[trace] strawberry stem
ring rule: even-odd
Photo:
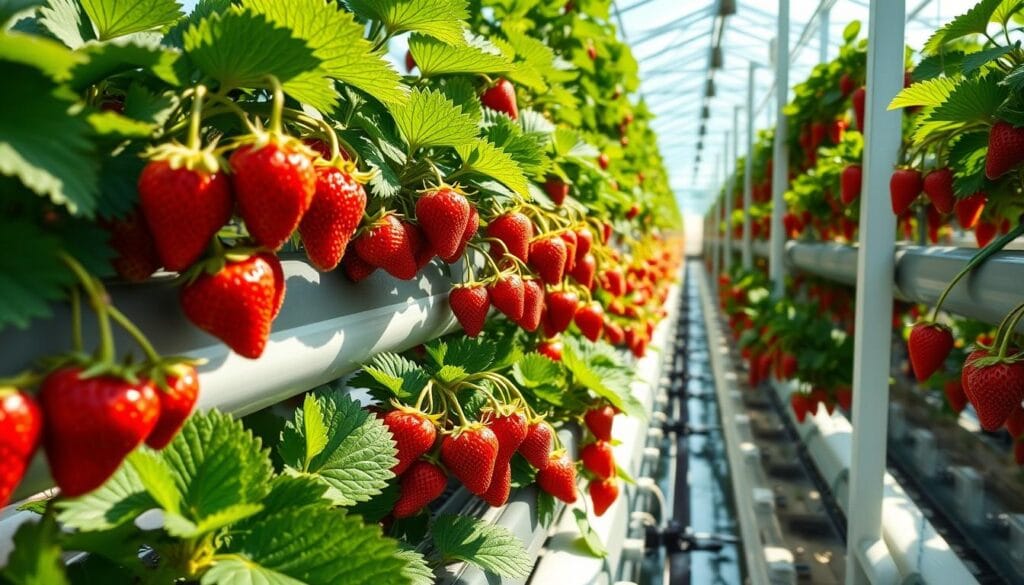
[[[109,316],[107,309],[109,305],[103,285],[86,271],[72,256],[63,251],[59,253],[61,259],[71,270],[79,280],[83,289],[89,298],[90,304],[97,316],[100,343],[96,357],[100,363],[112,363],[115,356],[115,351]]]
[[[201,147],[200,129],[201,125],[203,98],[207,91],[205,86],[201,85],[197,85],[194,90],[194,95],[191,110],[188,140],[187,144],[189,149],[193,151],[198,151]]]
[[[72,348],[75,353],[81,353],[84,347],[82,334],[81,311],[81,302],[80,293],[77,287],[72,287],[70,303],[71,307],[71,336]]]
[[[269,75],[267,79],[273,93],[270,123],[270,130],[272,134],[279,135],[282,133],[282,120],[284,104],[284,94],[282,86],[275,76]]]
[[[108,308],[109,315],[117,324],[129,334],[140,347],[151,364],[155,365],[161,361],[161,356],[155,349],[151,343],[132,321],[131,321],[117,308],[111,305]]]
[[[997,338],[1000,338],[998,345],[998,357],[1001,358],[1005,357],[1010,341],[1013,337],[1013,333],[1024,314],[1024,302],[1013,309],[1001,325],[999,331],[997,331]]]
[[[1011,230],[980,250],[972,257],[961,271],[954,277],[941,294],[933,310],[931,321],[934,322],[941,307],[948,295],[958,282],[975,268],[984,262],[995,253],[1001,250],[1009,243],[1024,233],[1024,223],[1018,223],[1018,225]]]

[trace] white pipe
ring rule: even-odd
[[[778,24],[775,42],[776,92],[776,118],[773,153],[772,199],[773,203],[771,219],[771,250],[769,262],[769,274],[773,284],[773,295],[780,298],[784,293],[785,271],[784,256],[785,236],[782,219],[786,211],[784,196],[788,182],[787,120],[785,109],[788,96],[789,50],[789,0],[778,0]]]
[[[855,559],[861,559],[860,551],[882,538],[882,505],[886,467],[886,444],[889,397],[889,367],[891,356],[891,309],[893,297],[894,253],[896,220],[891,210],[888,191],[889,178],[896,163],[901,140],[901,111],[887,111],[888,103],[903,87],[905,0],[871,0],[868,30],[866,124],[864,159],[865,178],[860,198],[860,250],[857,276],[853,384],[853,427],[850,475],[850,509],[856,512],[849,515],[846,584],[867,585],[869,573]]]
[[[746,139],[747,143],[744,181],[743,204],[744,213],[743,218],[742,265],[745,270],[751,269],[753,260],[752,247],[752,229],[750,212],[752,205],[752,183],[754,140],[754,113],[753,108],[755,85],[755,76],[757,64],[751,60],[749,64],[746,109]]]
[[[830,19],[831,7],[823,3],[818,25],[819,29],[819,60],[822,64],[828,62],[829,58],[830,28]]]

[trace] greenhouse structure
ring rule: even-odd
[[[1024,584],[1024,0],[0,0],[0,94],[0,315],[0,585],[543,585]]]

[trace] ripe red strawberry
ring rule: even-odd
[[[840,199],[844,205],[849,205],[855,201],[860,195],[862,186],[862,169],[861,165],[849,165],[843,169],[840,179]]]
[[[614,502],[617,498],[619,494],[619,487],[617,478],[609,478],[601,481],[591,481],[588,486],[588,492],[592,501],[594,514],[599,517],[603,515]]]
[[[38,405],[29,395],[15,388],[0,388],[0,509],[6,506],[12,494],[22,478],[37,448],[43,424],[43,415]]]
[[[611,344],[617,346],[621,345],[624,341],[625,337],[625,333],[624,329],[613,321],[606,321],[604,325],[604,333],[606,341]]]
[[[488,421],[487,425],[494,433],[498,441],[497,462],[509,461],[525,440],[529,431],[526,418],[521,412],[516,411],[504,416],[494,416]]]
[[[342,259],[342,268],[346,276],[352,281],[357,283],[365,279],[378,269],[377,267],[370,264],[361,258],[355,250],[353,246],[348,249]]]
[[[606,404],[589,409],[584,416],[584,420],[587,427],[590,431],[598,440],[607,441],[612,441],[612,429],[615,412],[612,406]]]
[[[597,159],[598,164],[602,170],[607,170],[610,165],[610,160],[609,156],[605,153],[600,153]]]
[[[521,318],[516,321],[517,325],[530,332],[536,331],[541,321],[542,314],[544,309],[544,291],[542,286],[534,279],[528,279],[523,282],[524,300],[524,310]]]
[[[576,231],[577,242],[576,255],[577,263],[585,256],[590,253],[593,247],[593,233],[588,227],[583,227]]]
[[[581,450],[580,455],[584,468],[605,480],[615,474],[615,467],[614,456],[611,444],[605,441],[600,440],[584,446]]]
[[[427,461],[416,461],[411,463],[408,469],[400,478],[400,495],[393,508],[392,515],[397,519],[407,518],[418,514],[422,509],[442,495],[447,485],[447,476],[441,468]]]
[[[984,209],[987,202],[987,194],[979,192],[970,196],[957,200],[954,207],[958,222],[963,229],[971,229],[976,225]]]
[[[1019,402],[1007,418],[1004,424],[1007,431],[1013,439],[1018,439],[1024,436],[1024,409]]]
[[[946,381],[943,388],[948,404],[953,411],[958,414],[964,410],[968,401],[962,385],[961,380],[955,378]]]
[[[633,203],[630,207],[625,214],[626,219],[631,220],[635,218],[640,212],[640,208],[637,203]]]
[[[491,305],[488,290],[482,284],[467,286],[457,286],[449,293],[449,304],[453,313],[468,337],[476,337],[482,331]]]
[[[283,305],[286,289],[286,280],[281,262],[277,255],[271,252],[264,251],[256,254],[256,256],[266,261],[271,268],[274,280],[274,286],[273,307],[271,315],[271,320],[276,319]]]
[[[600,338],[604,324],[604,312],[600,305],[593,301],[592,303],[580,306],[575,313],[575,322],[577,326],[586,338],[595,343]]]
[[[922,186],[926,195],[938,211],[944,214],[952,213],[954,207],[955,199],[953,185],[954,176],[952,170],[948,167],[943,167],[932,171],[924,177]]]
[[[121,219],[109,221],[102,221],[101,225],[110,233],[110,245],[117,254],[112,263],[114,268],[120,277],[131,282],[140,282],[145,280],[162,265],[154,242],[144,219],[136,209]]]
[[[977,222],[975,226],[975,235],[977,246],[980,248],[984,248],[993,240],[996,235],[998,228],[996,225],[988,221],[982,219]]]
[[[441,449],[441,459],[451,474],[461,481],[470,492],[476,495],[483,495],[490,485],[499,448],[498,440],[491,428],[481,425],[475,425],[443,438]]]
[[[548,292],[545,298],[546,318],[546,322],[555,334],[565,331],[574,319],[579,301],[579,296],[568,290],[558,290]]]
[[[43,442],[52,475],[63,496],[76,497],[98,488],[116,471],[123,461],[152,431],[159,417],[159,399],[152,383],[146,379],[133,383],[111,375],[102,375],[84,378],[80,367],[65,367],[52,372],[42,383],[39,395],[40,406],[46,421]]]
[[[843,96],[849,95],[855,88],[855,83],[848,73],[844,73],[840,78],[839,83],[839,87],[840,91]]]
[[[442,257],[442,260],[450,264],[455,262],[464,255],[467,246],[470,240],[477,232],[479,228],[479,218],[478,213],[475,207],[471,205],[469,217],[459,245],[456,251],[452,256],[446,257]]]
[[[500,240],[505,244],[509,253],[526,263],[529,259],[530,241],[533,237],[534,233],[533,225],[527,216],[519,212],[509,212],[498,217],[489,224],[486,231],[486,236]],[[498,259],[505,252],[499,245],[491,244],[491,254]]]
[[[415,60],[411,53],[408,49],[405,56],[405,64],[407,72],[411,72],[416,66]]]
[[[253,359],[258,358],[262,354],[270,333],[277,287],[273,269],[265,259],[255,255],[239,261],[227,260],[223,268],[212,274],[203,272],[192,282],[183,287],[180,294],[180,302],[186,317],[201,329],[218,338],[240,355]]]
[[[519,275],[514,273],[504,273],[492,284],[488,286],[488,291],[492,305],[515,322],[523,317],[525,302],[525,291],[523,281]]]
[[[470,205],[465,195],[447,186],[443,186],[420,195],[416,203],[416,219],[436,253],[444,259],[453,257],[458,250],[470,216]]]
[[[974,365],[966,374],[965,393],[977,412],[979,421],[984,430],[992,432],[1001,427],[1015,407],[1019,406],[1024,397],[1024,363],[999,362],[991,365]]]
[[[425,414],[416,409],[403,407],[389,411],[383,418],[383,422],[388,428],[396,444],[398,463],[391,469],[395,475],[402,475],[415,461],[432,447],[436,439],[437,434],[435,425]]]
[[[537,483],[542,490],[565,503],[572,504],[577,500],[576,485],[576,471],[575,464],[565,451],[552,453],[549,457],[548,464],[539,470],[536,476]]]
[[[915,376],[919,382],[923,382],[941,367],[955,344],[951,331],[947,327],[938,324],[921,322],[914,325],[908,337],[908,352]]]
[[[569,185],[556,175],[548,175],[545,181],[544,188],[546,193],[557,206],[562,205],[569,192]]]
[[[836,401],[842,409],[848,412],[852,409],[852,389],[848,387],[842,387],[836,390]]]
[[[562,239],[566,246],[566,259],[564,271],[566,273],[571,272],[575,266],[575,262],[577,245],[576,233],[572,231],[564,231],[558,236]]]
[[[319,271],[330,271],[337,267],[344,255],[349,242],[359,225],[366,207],[367,198],[363,186],[344,170],[334,165],[318,165],[316,169],[316,187],[312,203],[299,224],[299,230],[306,253],[312,263]]]
[[[487,504],[493,507],[499,507],[507,503],[511,487],[511,467],[510,463],[500,461],[496,463],[490,485],[487,490],[481,497]]]
[[[621,270],[617,268],[611,268],[604,271],[602,275],[602,287],[610,294],[614,297],[620,297],[626,293],[627,287],[625,278]]]
[[[866,89],[864,86],[856,89],[851,98],[856,120],[857,128],[861,133],[865,132],[865,111]]]
[[[155,426],[145,440],[146,444],[153,449],[162,449],[170,443],[182,427],[194,409],[199,393],[199,377],[194,367],[186,362],[172,366],[166,377],[166,388],[157,386],[157,395],[159,402],[159,415]]]
[[[280,248],[296,229],[312,201],[316,190],[316,174],[312,163],[308,157],[287,144],[271,141],[264,145],[243,145],[232,154],[229,161],[233,171],[232,182],[238,203],[239,212],[246,225],[251,236],[261,245],[273,250]]]
[[[779,378],[785,380],[790,380],[795,376],[798,364],[797,358],[793,355],[788,353],[783,355],[780,359]]]
[[[901,215],[906,212],[922,191],[922,181],[920,172],[914,169],[895,169],[891,176],[890,183],[890,192],[893,212],[897,215]]]
[[[495,85],[485,90],[481,97],[481,101],[483,105],[491,109],[504,113],[514,120],[518,119],[518,111],[515,88],[507,79],[499,79]]]
[[[230,220],[233,206],[230,183],[226,175],[220,172],[212,173],[197,169],[193,170],[184,167],[173,168],[167,160],[153,160],[145,166],[138,180],[138,186],[140,207],[154,240],[161,262],[168,270],[183,271],[193,264],[202,254],[218,230]]]
[[[382,269],[398,279],[409,280],[415,277],[417,270],[416,258],[413,251],[408,232],[402,222],[393,214],[388,213],[371,225],[369,230],[364,233],[355,240],[356,251],[363,260],[369,264]]]
[[[811,408],[811,402],[809,399],[808,395],[801,392],[795,392],[790,395],[790,404],[798,422],[803,424]]]
[[[537,352],[554,361],[562,361],[563,344],[559,341],[545,340],[538,344],[537,348]]]
[[[842,141],[848,123],[844,120],[838,119],[830,122],[828,126],[828,135],[832,144],[838,144]]]
[[[992,126],[988,140],[988,149],[986,161],[986,177],[993,180],[1008,172],[1024,161],[1024,128],[1016,128],[1008,123],[999,121]]]
[[[559,284],[563,280],[568,252],[564,240],[557,236],[548,236],[530,243],[529,263],[537,272],[540,277],[546,284],[553,285]]]
[[[526,436],[517,451],[535,468],[542,469],[547,466],[551,452],[553,440],[553,428],[546,422],[540,421],[528,425]]]
[[[409,243],[409,247],[414,259],[417,273],[427,265],[436,255],[433,247],[426,237],[420,226],[406,221],[402,221],[402,226],[405,231]]]
[[[596,269],[596,260],[592,254],[587,254],[582,258],[577,260],[575,265],[569,274],[581,285],[589,290],[593,290],[594,284],[594,280]]]

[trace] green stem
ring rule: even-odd
[[[136,325],[127,318],[120,310],[113,306],[108,306],[108,312],[111,318],[123,329],[129,334],[140,347],[148,359],[152,364],[156,364],[161,361],[161,356],[155,349],[150,342]]]
[[[273,96],[272,99],[272,107],[270,121],[270,129],[273,134],[280,134],[282,130],[282,119],[285,99],[283,89],[280,83],[276,77],[271,75],[267,77],[268,82],[271,87]]]
[[[1024,314],[1024,302],[1015,308],[1011,313],[1012,316],[1007,320],[1005,329],[1002,333],[1002,338],[999,344],[997,357],[1001,358],[1005,357],[1011,339],[1016,328]]]
[[[1001,250],[1009,243],[1024,233],[1024,223],[1018,223],[1018,225],[1008,232],[977,252],[947,286],[940,296],[933,310],[931,322],[934,322],[941,307],[950,292],[957,283],[965,276],[995,253]]]
[[[60,252],[60,258],[72,271],[80,282],[88,297],[97,317],[100,339],[100,343],[96,357],[98,361],[105,363],[114,362],[115,352],[108,310],[108,303],[106,297],[106,293],[101,283],[89,274],[75,259],[65,252]]]
[[[71,338],[73,351],[77,353],[83,351],[84,346],[82,334],[81,311],[81,300],[79,291],[77,287],[71,288]]]
[[[197,151],[201,148],[200,130],[201,126],[203,98],[206,93],[206,86],[199,85],[195,87],[189,125],[188,144],[189,149]]]
[[[424,401],[427,397],[432,391],[433,380],[430,380],[425,386],[418,397],[415,407],[418,410],[422,410],[422,406]]]

